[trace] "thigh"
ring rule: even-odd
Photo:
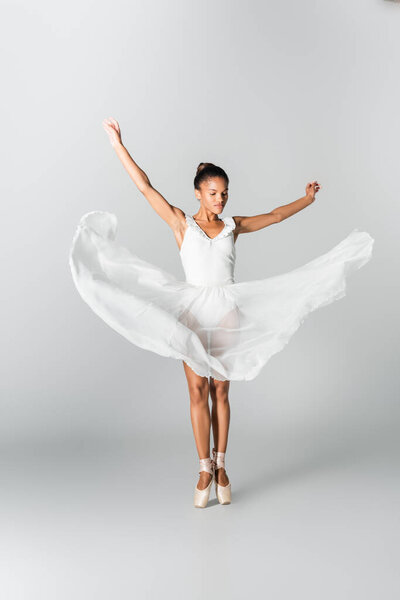
[[[208,349],[208,341],[207,330],[195,315],[187,308],[179,317],[179,321],[184,325],[196,333],[202,344],[205,349]]]
[[[225,355],[229,355],[229,351],[233,352],[238,343],[240,332],[239,325],[240,327],[239,309],[235,306],[227,311],[222,318],[219,319],[216,327],[211,329],[209,350],[212,355],[222,359]]]
[[[190,368],[185,361],[182,361],[187,381],[188,387],[190,393],[196,390],[200,390],[204,395],[207,394],[207,399],[209,394],[209,381],[208,377],[204,377],[197,374]]]

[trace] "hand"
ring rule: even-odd
[[[112,118],[107,118],[109,119],[104,119],[102,123],[103,127],[109,136],[110,142],[113,147],[117,144],[122,144],[120,128],[118,122]]]
[[[320,187],[317,181],[313,181],[315,182],[309,183],[307,184],[306,189],[306,196],[313,200],[314,202],[315,198],[315,194],[319,191]]]

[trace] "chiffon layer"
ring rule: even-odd
[[[218,285],[194,285],[178,279],[170,273],[151,263],[147,262],[116,242],[117,218],[113,213],[93,210],[82,217],[74,236],[69,256],[69,262],[74,282],[81,297],[100,318],[117,332],[140,348],[168,357],[185,361],[197,375],[223,380],[253,380],[270,358],[285,346],[309,313],[345,296],[347,279],[350,273],[366,264],[371,257],[374,240],[368,233],[355,229],[344,239],[327,252],[289,272],[263,279]]]

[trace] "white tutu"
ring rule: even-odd
[[[192,217],[186,215],[187,227],[180,253],[187,280],[182,281],[159,267],[143,260],[116,242],[117,218],[113,213],[93,210],[81,218],[70,249],[69,261],[74,282],[81,296],[94,312],[116,331],[137,346],[163,356],[183,360],[199,375],[220,380],[253,380],[269,359],[283,348],[310,312],[345,296],[346,278],[351,272],[367,263],[371,256],[374,240],[368,233],[355,229],[343,240],[326,253],[290,272],[260,280],[234,282],[235,248],[233,234],[236,224],[232,217],[224,217],[225,228],[214,238],[209,238]]]

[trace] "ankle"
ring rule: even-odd
[[[214,447],[212,451],[213,457],[213,461],[215,470],[221,469],[225,469],[225,460],[226,452],[218,451],[217,451]]]
[[[212,459],[210,458],[206,459],[200,459],[200,464],[199,479],[197,485],[197,489],[202,490],[207,488],[213,478],[214,472]]]

